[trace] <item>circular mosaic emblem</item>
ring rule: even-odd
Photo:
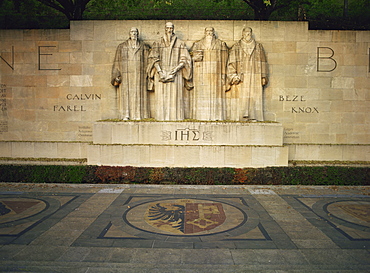
[[[4,224],[9,222],[13,222],[22,219],[30,217],[39,213],[46,209],[48,205],[44,201],[36,199],[30,198],[0,198],[0,224]]]
[[[247,219],[246,214],[240,209],[235,206],[225,203],[211,200],[191,199],[169,199],[137,205],[131,208],[125,213],[124,217],[129,224],[138,229],[150,232],[168,235],[178,235],[182,236],[201,235],[208,235],[226,231],[237,227],[243,224]],[[143,215],[143,217],[137,217],[137,215]]]
[[[370,202],[362,201],[338,201],[340,202],[335,202],[328,204],[326,208],[329,214],[337,218],[354,224],[363,226],[370,227]]]

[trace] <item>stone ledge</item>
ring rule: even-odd
[[[270,166],[288,166],[288,147],[278,146],[242,146],[220,145],[211,146],[209,145],[201,145],[195,146],[181,145],[89,145],[87,150],[88,158],[88,165],[130,166],[139,167],[233,167],[240,168],[253,167],[258,168]]]
[[[0,160],[0,164],[7,165],[13,164],[18,165],[86,165],[87,161],[86,157],[82,159],[80,158],[71,159],[69,158],[11,158],[1,157]]]
[[[188,147],[207,147],[211,146],[222,147],[284,147],[288,145],[227,145],[223,144],[219,145],[205,145],[185,144],[117,144],[119,143],[113,144],[101,144],[93,143],[89,145],[96,146],[167,146],[173,146],[178,147],[176,146],[183,147],[181,146]]]
[[[283,126],[279,123],[256,123],[234,122],[194,122],[184,121],[182,122],[97,122],[94,124],[93,137],[93,144],[133,144],[158,145],[162,144],[167,145],[243,145],[278,146],[283,146]]]
[[[295,160],[289,160],[288,165],[291,166],[331,166],[350,167],[369,167],[370,165],[370,161],[328,161],[330,160],[325,161],[321,161]]]
[[[71,159],[86,159],[86,146],[91,142],[74,142],[44,141],[0,141],[0,158],[47,158],[56,159],[60,158]]]
[[[362,144],[285,144],[289,149],[289,160],[296,161],[334,161],[338,162],[355,161],[370,162],[370,145]]]

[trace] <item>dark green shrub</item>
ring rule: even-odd
[[[98,166],[72,165],[0,165],[0,182],[50,183],[121,183],[180,184],[203,185],[241,185],[245,184],[252,185],[352,185],[357,186],[366,185],[370,185],[370,167],[319,166],[272,167],[259,169],[247,168],[150,168],[128,166],[124,167]]]
[[[0,180],[6,182],[17,182],[40,183],[81,183],[86,175],[87,170],[86,166],[74,166],[52,165],[0,165]]]

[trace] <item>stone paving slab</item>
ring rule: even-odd
[[[370,272],[370,187],[251,186],[181,186],[147,185],[81,185],[0,183],[0,272],[225,272]]]

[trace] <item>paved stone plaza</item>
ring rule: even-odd
[[[98,185],[18,184],[0,183],[0,272],[322,272],[370,272],[370,208],[369,187],[262,186],[167,186],[145,185]]]

